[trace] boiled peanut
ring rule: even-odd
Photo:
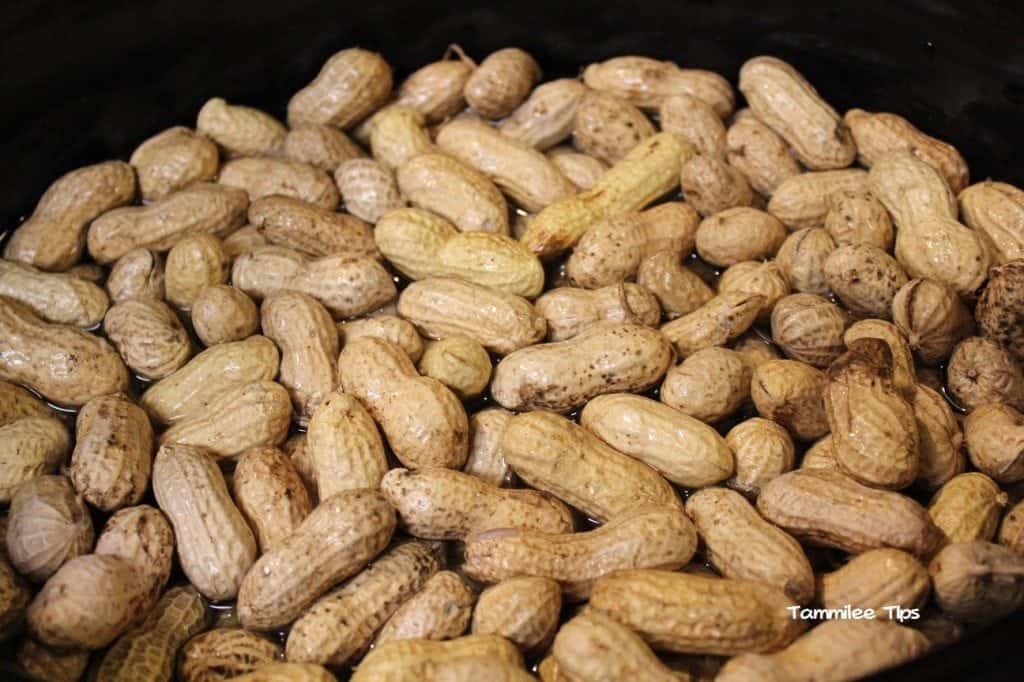
[[[678,356],[683,359],[702,349],[725,345],[748,330],[754,322],[765,301],[765,296],[743,292],[725,292],[717,295],[697,309],[662,326],[661,331],[674,347]]]
[[[935,490],[952,478],[966,470],[966,458],[963,451],[964,437],[960,426],[947,400],[939,392],[919,383],[914,392],[912,403],[914,409],[919,437],[920,466],[917,483],[927,490]]]
[[[760,416],[779,422],[800,440],[813,440],[827,433],[829,429],[823,398],[826,381],[824,373],[805,363],[791,360],[770,360],[759,366],[754,372],[751,385],[751,396]]]
[[[272,663],[284,657],[281,647],[268,639],[243,629],[234,628],[216,628],[192,638],[183,646],[178,674],[183,682],[218,682],[246,674],[265,664]]]
[[[720,159],[699,154],[682,165],[680,183],[685,198],[701,215],[706,217],[734,208],[751,206],[754,202],[754,194],[743,173]]]
[[[776,262],[787,277],[794,291],[824,296],[829,294],[829,286],[823,269],[828,257],[837,247],[835,242],[826,230],[819,228],[805,228],[792,233],[779,248],[776,254]]]
[[[1007,501],[1007,496],[991,478],[982,473],[972,472],[957,475],[944,484],[934,496],[929,506],[929,512],[935,525],[941,529],[951,543],[967,542],[975,540],[993,541],[995,537],[1002,510]]]
[[[785,141],[774,131],[760,120],[749,110],[738,112],[727,132],[725,142],[727,147],[726,158],[729,164],[743,173],[752,188],[761,195],[770,196],[787,178],[800,174],[800,166],[791,154]]]
[[[159,300],[164,299],[164,271],[162,258],[156,253],[148,249],[138,248],[130,251],[118,259],[111,268],[107,278],[106,288],[111,300],[116,303],[132,298],[151,298]]]
[[[611,92],[632,102],[641,108],[655,110],[669,97],[679,94],[691,95],[709,104],[720,117],[727,117],[734,107],[734,94],[731,86],[724,78],[713,72],[696,69],[682,69],[672,62],[662,61],[640,56],[621,56],[590,65],[584,70],[583,77],[585,84],[594,89]]]
[[[642,111],[625,100],[612,94],[596,90],[590,90],[583,95],[577,107],[572,125],[572,139],[575,148],[610,165],[617,163],[641,141],[655,134],[655,127]]]
[[[505,48],[489,54],[472,72],[465,84],[463,94],[469,107],[485,118],[497,119],[502,118],[513,112],[526,98],[542,74],[539,66],[530,54],[518,48]]]
[[[660,397],[661,401],[685,414],[707,423],[718,422],[735,412],[749,398],[751,370],[736,351],[723,348],[713,347],[700,350],[690,355],[679,364],[669,369],[661,386]]]
[[[163,513],[154,507],[145,505],[122,508],[109,517],[96,543],[94,550],[95,554],[117,557],[129,562],[143,579],[148,592],[147,608],[156,602],[170,575],[175,551],[175,540],[172,527]]]
[[[383,108],[371,117],[368,122],[370,129],[370,146],[374,159],[392,171],[416,156],[437,151],[425,127],[424,117],[417,110],[399,105],[390,105]]]
[[[579,153],[570,147],[564,146],[559,146],[548,152],[547,156],[572,183],[581,190],[589,190],[596,184],[598,180],[608,169],[608,165],[602,161],[586,154]]]
[[[517,647],[499,635],[467,635],[453,640],[438,642],[427,640],[405,640],[388,643],[369,653],[353,675],[353,682],[366,682],[383,679],[399,682],[467,682],[471,680],[493,680],[497,682],[527,682],[530,677],[522,668],[522,658]]]
[[[1018,501],[1006,514],[1001,523],[998,534],[998,542],[1003,545],[1007,546],[1019,555],[1024,555],[1024,517],[1024,504]]]
[[[333,173],[345,208],[353,215],[363,220],[376,223],[387,211],[404,206],[405,201],[399,193],[399,188],[394,174],[380,163],[371,159],[354,158],[342,162]]]
[[[245,190],[251,202],[273,194],[298,199],[328,210],[335,210],[340,200],[338,189],[326,171],[304,163],[275,158],[246,156],[230,160],[221,168],[218,179],[219,185]]]
[[[429,124],[438,123],[462,110],[465,105],[463,90],[474,69],[474,65],[464,59],[448,59],[446,53],[446,58],[423,66],[408,76],[397,89],[396,102],[401,105],[410,107],[420,112]]]
[[[916,370],[911,348],[898,327],[890,322],[879,319],[862,319],[849,326],[844,334],[844,341],[848,348],[856,341],[862,339],[876,339],[882,341],[888,347],[891,357],[890,368],[893,385],[906,400],[912,400],[917,386]]]
[[[975,317],[982,335],[998,342],[1016,356],[1018,360],[1024,360],[1024,299],[1020,290],[1024,282],[1024,258],[990,269],[989,280],[975,310]]]
[[[840,246],[856,244],[864,244],[876,247],[887,252],[891,251],[894,239],[892,225],[887,211],[875,197],[867,193],[847,190],[833,191],[827,198],[828,210],[825,220],[824,227]]]
[[[892,319],[907,338],[911,347],[923,362],[934,364],[949,357],[958,342],[973,333],[974,320],[951,286],[929,279],[913,279],[903,286],[893,299]]]
[[[1024,369],[1006,349],[994,341],[983,337],[968,337],[956,345],[947,365],[947,390],[962,407],[972,410],[986,404],[1001,402],[1024,411]]]
[[[732,451],[736,463],[734,476],[726,481],[726,485],[753,498],[758,496],[765,485],[775,478],[793,469],[795,462],[795,449],[791,438],[784,427],[768,419],[752,418],[739,423],[726,434],[726,442]]]
[[[539,150],[544,151],[566,140],[573,131],[574,120],[581,102],[588,89],[577,80],[565,78],[547,82],[535,88],[521,105],[499,124],[498,128],[505,135],[522,141]]]
[[[273,155],[281,151],[287,131],[284,125],[267,113],[251,107],[230,104],[222,98],[217,97],[207,100],[198,113],[196,127],[199,132],[211,139],[227,152],[228,156],[248,156]]]
[[[788,236],[784,225],[770,214],[751,208],[741,206],[717,212],[701,222],[696,233],[696,249],[702,259],[717,266],[730,266],[742,261],[767,259],[774,255]]]
[[[451,389],[458,397],[464,401],[479,397],[488,386],[492,370],[492,364],[488,353],[479,342],[465,335],[453,335],[428,343],[417,366],[421,374],[428,377],[433,377]]]
[[[826,608],[842,608],[848,605],[853,608],[874,609],[877,618],[895,620],[884,607],[898,606],[905,609],[921,608],[927,600],[931,585],[927,568],[911,555],[903,551],[889,548],[881,548],[867,551],[853,558],[842,567],[832,572],[821,575],[818,580],[818,593],[820,604]]]
[[[408,160],[399,166],[397,172],[397,181],[402,193],[415,207],[431,211],[450,221],[462,232],[479,231],[508,234],[508,208],[504,196],[489,178],[475,168],[449,156],[435,153],[424,153]]]
[[[8,557],[14,568],[32,582],[42,583],[52,575],[67,561],[90,551],[94,540],[93,524],[87,508],[66,477],[57,475],[43,475],[30,480],[19,486],[12,498],[8,514],[9,522],[5,538]]]
[[[288,103],[288,124],[293,127],[301,123],[327,124],[346,130],[361,121],[385,102],[391,93],[392,85],[391,68],[379,54],[358,48],[350,48],[334,54],[323,66],[315,79],[307,86],[295,94]]]
[[[331,173],[341,164],[348,160],[366,157],[365,152],[342,131],[330,125],[308,123],[293,126],[284,139],[283,153],[285,158],[307,164]]]
[[[239,341],[259,332],[260,322],[259,311],[253,301],[238,288],[223,284],[204,287],[192,303],[191,318],[193,329],[202,343],[207,346]]]
[[[641,261],[636,273],[637,284],[655,296],[669,320],[695,311],[714,297],[714,291],[692,270],[683,265],[678,254],[668,251],[661,251],[650,256]]]
[[[187,127],[175,126],[151,137],[138,146],[131,155],[130,162],[136,171],[140,196],[147,201],[156,201],[194,182],[206,182],[215,179],[219,165],[218,149],[212,141]]]
[[[499,487],[508,487],[515,481],[515,475],[501,454],[500,440],[513,414],[501,408],[487,408],[471,415],[469,421],[470,440],[467,461],[463,468],[465,472]]]
[[[83,676],[89,663],[89,651],[70,651],[57,649],[40,644],[29,637],[22,640],[17,653],[17,663],[32,679],[47,680],[54,682],[76,682]]]
[[[0,295],[21,302],[43,319],[49,322],[72,325],[85,328],[94,327],[101,322],[109,304],[109,299],[103,289],[95,284],[64,273],[47,273],[37,270],[31,266],[13,261],[0,260]]]
[[[877,318],[888,318],[891,314],[893,300],[899,289],[908,282],[908,277],[896,260],[877,247],[866,245],[843,245],[831,253],[825,263],[824,272],[830,287],[847,308],[854,313]]]
[[[1013,483],[1024,479],[1024,415],[1012,406],[998,402],[979,405],[969,413],[964,423],[964,432],[971,463],[981,471],[1002,483]]]
[[[612,682],[625,679],[641,679],[653,682],[671,682],[689,678],[674,673],[663,664],[642,639],[628,628],[596,611],[589,610],[568,621],[559,631],[552,650],[553,659],[558,667],[560,675],[565,675],[567,679],[584,679],[596,682]]]
[[[1018,188],[1002,182],[984,181],[963,190],[958,198],[961,218],[966,225],[985,235],[992,249],[995,262],[1001,264],[1024,257],[1024,193]]]
[[[9,382],[0,380],[0,427],[5,426],[23,417],[41,417],[52,416],[51,412],[44,402],[40,400],[26,389]]]
[[[505,580],[485,589],[480,595],[472,615],[472,633],[477,634],[497,634],[511,641],[525,652],[542,650],[550,644],[558,627],[558,621],[562,604],[561,586],[551,578],[537,577],[519,577]]]
[[[947,545],[929,564],[936,604],[945,612],[956,619],[971,623],[985,623],[994,621],[1017,610],[1024,601],[1024,559],[1008,548],[980,540]]]
[[[302,480],[288,457],[276,448],[264,446],[248,449],[239,457],[232,477],[231,487],[233,497],[240,511],[254,531],[262,555],[281,545],[311,511],[312,505]]]
[[[340,393],[330,393],[322,400],[314,411],[308,425],[306,450],[311,460],[319,498],[326,499],[343,490],[362,488],[377,489],[388,467],[383,444],[372,418],[354,397]]]
[[[726,151],[726,128],[718,114],[714,110],[711,105],[696,97],[688,94],[675,94],[664,99],[658,109],[658,117],[661,130],[681,134],[691,141],[702,156],[723,159]]]
[[[772,338],[788,357],[805,362],[819,368],[826,367],[844,351],[843,337],[848,321],[847,313],[841,308],[819,296],[800,293],[785,297],[776,304],[771,316]]]
[[[248,222],[258,228],[270,243],[294,249],[312,258],[336,255],[378,257],[378,252],[369,225],[354,217],[327,209],[288,196],[271,196],[252,201],[248,211]]]
[[[764,301],[758,314],[758,319],[763,322],[770,321],[771,314],[777,302],[791,293],[788,280],[778,264],[773,261],[764,262],[751,260],[736,263],[728,267],[719,279],[718,288],[719,293],[738,292],[763,296]]]
[[[131,370],[146,379],[157,380],[167,377],[185,365],[192,356],[192,345],[187,332],[175,312],[166,304],[159,300],[141,298],[125,300],[111,307],[104,320],[103,327],[104,331]]]
[[[473,604],[476,598],[463,579],[451,571],[440,571],[427,580],[421,590],[399,607],[383,626],[375,639],[374,646],[378,647],[385,642],[404,639],[448,640],[458,637],[465,633],[473,613]]]
[[[549,341],[561,341],[572,338],[591,326],[600,322],[631,323],[652,327],[659,323],[661,310],[653,294],[642,286],[628,282],[592,290],[570,287],[561,287],[548,291],[536,301],[535,306],[538,313],[546,319]]]
[[[780,359],[781,355],[772,342],[754,330],[740,337],[733,345],[733,349],[739,352],[752,371],[771,360]]]
[[[251,671],[237,677],[230,678],[242,682],[335,682],[337,678],[328,670],[322,666],[316,665],[285,662],[275,662],[260,665]]]

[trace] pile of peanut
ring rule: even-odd
[[[509,47],[476,64],[456,48],[393,87],[392,69],[380,55],[358,48],[342,50],[287,105],[287,125],[262,111],[214,98],[201,107],[195,128],[173,127],[143,142],[129,159],[80,168],[55,181],[7,242],[0,270],[0,503],[6,506],[0,564],[0,636],[13,641],[22,670],[39,680],[212,681],[354,680],[400,682],[703,680],[850,680],[923,656],[1024,606],[1024,318],[1024,190],[992,180],[971,185],[962,154],[893,113],[836,112],[792,65],[765,55],[745,62],[737,78],[746,109],[723,76],[633,55],[590,64],[579,77],[547,81],[529,53]]]

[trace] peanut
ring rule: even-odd
[[[316,665],[285,662],[277,662],[263,664],[240,676],[231,678],[239,682],[335,682],[336,678],[332,673],[322,666]]]
[[[247,573],[238,594],[237,611],[240,622],[247,629],[272,630],[284,627],[305,611],[310,604],[339,582],[359,572],[387,546],[395,527],[395,514],[383,495],[376,491],[363,489],[343,491],[323,500],[279,546],[261,556]]]
[[[245,190],[251,202],[273,194],[298,199],[328,210],[335,210],[340,200],[338,189],[326,171],[304,163],[274,158],[246,156],[230,160],[222,166],[218,179],[219,185]]]
[[[848,605],[853,608],[874,609],[877,618],[892,619],[885,607],[899,606],[905,609],[919,608],[925,604],[929,595],[931,583],[927,568],[911,555],[898,549],[883,548],[871,550],[857,556],[835,571],[821,575],[818,580],[819,602],[826,608],[842,608]]]
[[[588,610],[569,621],[559,629],[552,652],[552,659],[565,679],[583,679],[595,682],[612,682],[625,679],[639,679],[661,682],[688,680],[690,676],[674,673],[663,664],[640,637],[627,628],[601,613]]]
[[[164,299],[164,269],[162,259],[157,253],[145,248],[138,248],[130,251],[117,260],[111,267],[106,283],[106,289],[112,301],[116,303],[132,298],[151,298],[159,300]]]
[[[187,332],[175,312],[166,304],[158,300],[141,298],[125,300],[111,307],[104,320],[103,327],[108,339],[112,342],[129,368],[135,373],[147,379],[158,380],[169,376],[187,363],[192,355],[192,345]]]
[[[716,73],[695,69],[682,69],[672,62],[660,62],[651,58],[636,56],[624,56],[589,65],[583,72],[584,83],[592,88],[613,93],[630,101],[641,108],[655,110],[669,97],[680,94],[691,95],[709,104],[720,117],[725,118],[731,113],[734,105],[734,95],[730,83]]]
[[[954,399],[965,408],[972,410],[989,403],[1005,403],[1016,409],[1024,410],[1024,369],[1006,349],[990,339],[972,336],[964,339],[956,345],[947,365],[947,389]]]
[[[406,639],[445,640],[457,638],[465,633],[473,613],[473,605],[476,597],[460,576],[450,571],[440,571],[427,580],[421,590],[398,608],[379,631],[373,646],[378,647],[386,642]]]
[[[505,48],[489,54],[472,72],[465,84],[463,92],[466,101],[471,109],[485,118],[496,119],[502,118],[513,112],[527,97],[541,75],[540,67],[530,54],[518,48]]]
[[[501,408],[488,408],[472,414],[469,420],[469,450],[466,463],[463,468],[465,472],[499,487],[510,487],[515,480],[515,476],[501,453],[500,440],[513,414]]]
[[[725,155],[727,130],[720,117],[709,104],[698,98],[688,94],[675,94],[664,99],[658,109],[658,116],[661,129],[665,131],[680,134],[689,139],[701,155],[713,158],[724,159]]]
[[[734,208],[751,206],[754,202],[754,194],[743,173],[720,159],[699,154],[683,164],[681,171],[680,182],[683,193],[688,202],[694,206],[701,215],[707,217]]]
[[[947,545],[930,563],[929,572],[932,578],[935,600],[942,611],[956,619],[970,623],[989,623],[1014,612],[1024,603],[1024,559],[1008,548],[980,540]]]
[[[770,360],[759,366],[754,372],[751,384],[751,396],[760,416],[779,422],[800,440],[813,440],[829,432],[823,397],[826,381],[824,373],[805,363],[791,360]]]
[[[992,249],[995,262],[1001,264],[1024,257],[1024,193],[1018,188],[1002,182],[985,181],[965,188],[958,197],[961,218],[966,225],[985,235],[988,243]]]
[[[101,322],[109,304],[109,299],[103,289],[95,284],[64,273],[47,273],[16,261],[0,260],[0,295],[20,302],[30,308],[36,315],[49,322],[88,328],[96,326]]]
[[[403,348],[413,362],[417,362],[423,353],[423,341],[416,329],[409,321],[390,314],[384,314],[362,319],[338,323],[339,340],[343,344],[351,340],[365,336],[380,338],[395,344]]]
[[[356,217],[375,224],[383,214],[392,209],[401,207],[406,203],[399,193],[399,188],[394,174],[380,163],[371,159],[354,158],[343,161],[333,173],[345,208]]]
[[[770,321],[771,314],[777,302],[791,293],[788,279],[775,261],[760,261],[752,260],[738,262],[728,267],[719,279],[717,290],[721,293],[738,292],[763,296],[765,300],[758,314],[758,320],[762,322]]]
[[[319,498],[325,499],[343,490],[362,488],[377,489],[388,467],[383,444],[372,418],[354,397],[340,393],[331,393],[324,398],[313,413],[308,425],[306,449],[311,460]]]
[[[877,247],[866,245],[843,245],[831,253],[825,264],[824,272],[830,287],[847,308],[854,313],[882,319],[891,317],[892,302],[898,290],[908,282],[908,277],[896,260]]]
[[[684,358],[703,349],[727,344],[748,330],[754,322],[766,299],[758,294],[750,294],[743,292],[726,292],[718,294],[696,310],[663,325],[661,331],[674,347],[678,356]]]
[[[67,561],[90,551],[94,538],[93,525],[87,508],[66,477],[57,475],[44,475],[29,480],[19,486],[12,498],[8,514],[9,522],[6,534],[6,548],[11,564],[19,573],[35,583],[43,583]]]
[[[656,134],[655,127],[642,111],[624,99],[600,90],[590,90],[583,95],[579,102],[572,125],[572,139],[575,148],[610,165],[617,163],[641,141]]]
[[[907,338],[911,347],[922,361],[928,364],[935,364],[949,357],[958,342],[973,333],[974,320],[953,288],[939,281],[928,279],[913,279],[903,286],[893,299],[893,320]]]
[[[981,471],[1002,483],[1013,483],[1024,479],[1024,415],[1012,406],[998,402],[982,404],[969,413],[964,423],[964,432],[971,463]]]
[[[730,266],[742,261],[767,259],[773,256],[787,237],[785,226],[772,215],[756,209],[741,206],[717,212],[702,221],[696,232],[696,250],[703,260],[718,266]]]
[[[143,613],[157,600],[169,577],[175,552],[175,540],[172,528],[164,514],[154,507],[145,504],[121,509],[109,517],[95,545],[94,554],[118,557],[130,563],[142,578],[148,590],[149,600]]]
[[[662,251],[652,255],[641,261],[636,273],[637,284],[651,292],[657,299],[668,318],[672,319],[695,311],[714,297],[714,292],[697,273],[683,264],[678,254],[668,251]]]
[[[975,310],[975,316],[981,333],[986,337],[994,340],[1004,346],[1020,360],[1024,360],[1024,300],[1021,289],[1024,284],[1024,258],[990,269],[988,283]]]
[[[740,337],[733,345],[733,349],[740,353],[744,360],[750,366],[752,371],[769,361],[780,359],[781,355],[773,343],[754,330]]]
[[[98,217],[131,202],[136,196],[136,180],[132,167],[121,161],[108,161],[69,172],[52,183],[40,199],[32,215],[15,230],[4,251],[4,258],[25,263],[46,271],[64,271],[78,262],[82,254],[86,229]]]
[[[89,651],[69,651],[56,649],[39,644],[27,636],[22,640],[17,653],[17,664],[28,674],[31,679],[46,680],[53,682],[78,682],[84,674],[89,663]]]
[[[916,391],[917,381],[913,355],[908,343],[898,328],[888,321],[877,319],[866,319],[853,323],[844,334],[844,341],[849,349],[851,343],[861,339],[879,339],[888,347],[891,357],[891,378],[895,388],[908,401],[912,400]]]
[[[248,211],[248,222],[258,228],[270,243],[293,249],[313,258],[337,255],[368,257],[378,257],[378,253],[370,226],[357,218],[286,196],[271,196],[252,201]]]
[[[246,156],[275,155],[282,150],[287,131],[284,125],[268,114],[260,110],[246,106],[229,104],[222,98],[217,97],[207,100],[198,113],[196,130],[215,142],[230,156]]]
[[[473,72],[475,66],[466,59],[448,59],[446,53],[446,58],[423,66],[408,76],[399,87],[396,94],[396,103],[415,109],[423,115],[428,124],[438,123],[457,113],[465,107],[463,92],[466,83]]]
[[[608,169],[608,165],[602,161],[586,154],[579,153],[570,147],[560,146],[549,151],[547,156],[572,183],[581,190],[588,190],[592,188]]]
[[[497,635],[469,635],[439,643],[428,640],[406,640],[387,643],[367,655],[353,676],[353,682],[366,682],[385,679],[397,682],[467,682],[471,680],[492,680],[496,682],[526,682],[530,677],[522,668],[522,658],[517,648],[507,640]]]
[[[889,214],[878,200],[869,193],[847,190],[841,190],[830,193],[827,198],[828,211],[823,225],[839,246],[862,244],[876,247],[886,252],[891,252],[893,245],[893,230]]]
[[[308,123],[293,126],[284,139],[283,153],[285,158],[310,165],[330,173],[347,160],[365,158],[365,152],[342,131],[330,125]]]
[[[397,182],[402,194],[416,207],[433,212],[455,225],[461,232],[480,231],[505,235],[509,234],[508,209],[505,198],[491,180],[477,169],[452,157],[436,153],[424,153],[408,160],[397,168]]]
[[[390,105],[383,108],[371,117],[368,123],[370,127],[370,145],[374,159],[390,170],[394,170],[417,155],[434,152],[436,150],[425,127],[423,115],[415,109],[398,105]]]
[[[489,354],[478,341],[464,335],[453,335],[429,343],[418,364],[419,372],[425,376],[435,378],[454,392],[461,400],[466,401],[480,396],[488,386],[492,370],[492,366]]]
[[[307,86],[295,94],[288,103],[288,122],[291,127],[304,123],[328,124],[343,129],[347,129],[358,123],[383,104],[389,97],[392,87],[391,68],[379,54],[358,48],[350,48],[334,54],[324,65],[314,80]]]
[[[1017,502],[1006,514],[1001,523],[998,534],[998,542],[1008,547],[1019,555],[1024,555],[1024,511],[1024,504]]]
[[[182,649],[179,676],[182,682],[219,682],[246,674],[264,665],[273,663],[284,657],[281,647],[264,637],[240,628],[216,628],[190,639]]]
[[[574,119],[588,89],[576,79],[563,78],[545,83],[535,88],[521,105],[499,124],[498,128],[504,134],[514,139],[520,140],[541,151],[551,148],[567,139],[573,131]]]
[[[800,166],[790,153],[789,148],[784,140],[774,131],[757,118],[751,111],[746,109],[737,113],[732,124],[727,131],[725,141],[727,147],[726,158],[729,164],[744,174],[752,189],[762,195],[770,197],[785,180],[800,173]]]
[[[191,318],[193,329],[201,342],[206,346],[211,346],[243,340],[259,332],[260,322],[259,311],[253,301],[238,288],[223,284],[216,284],[202,289],[192,304]]]
[[[156,201],[195,182],[211,182],[216,176],[219,165],[218,151],[215,143],[187,127],[175,126],[149,138],[137,147],[129,160],[137,175],[140,196],[147,201]]]
[[[27,607],[32,599],[32,592],[27,584],[10,565],[7,559],[4,555],[0,560],[0,639],[7,640],[22,629]]]
[[[829,197],[836,192],[866,192],[869,188],[869,176],[866,171],[859,169],[840,170],[809,172],[789,177],[777,186],[767,205],[767,211],[774,215],[792,230],[807,228],[821,228],[825,225],[829,211]]]
[[[593,290],[569,287],[560,287],[549,291],[536,300],[536,311],[547,321],[548,339],[555,342],[570,339],[591,326],[603,322],[640,324],[651,328],[658,324],[661,311],[656,298],[643,286],[630,283],[621,283]]]
[[[934,491],[953,477],[963,472],[966,467],[966,459],[963,452],[964,437],[961,428],[945,398],[938,392],[919,383],[914,391],[912,403],[914,409],[919,437],[920,466],[917,483],[925,489]]]
[[[727,481],[726,485],[741,492],[750,497],[756,498],[767,483],[794,468],[795,460],[795,447],[789,434],[784,427],[770,420],[759,418],[752,418],[739,423],[726,434],[726,442],[732,451],[736,462],[735,475]]]
[[[751,370],[736,351],[723,348],[713,347],[700,350],[687,357],[683,362],[669,369],[661,386],[660,397],[661,401],[685,414],[707,423],[713,423],[723,420],[741,407],[749,397]]]
[[[788,357],[805,362],[819,368],[825,368],[841,354],[844,348],[843,337],[848,321],[847,313],[841,308],[819,296],[800,293],[785,297],[776,304],[771,316],[772,338]]]
[[[935,525],[941,529],[951,543],[969,542],[975,540],[994,541],[1003,507],[1007,504],[1007,496],[992,479],[982,473],[972,472],[957,475],[944,484],[934,496],[929,506],[929,512]]]
[[[776,252],[776,262],[787,277],[794,291],[822,296],[829,295],[829,286],[823,269],[828,257],[838,246],[826,230],[819,228],[805,228],[790,234]]]
[[[481,593],[472,615],[472,634],[497,634],[513,642],[524,652],[538,652],[549,646],[557,631],[562,602],[561,586],[551,578],[537,577],[519,577],[505,580],[487,588]]]
[[[23,417],[41,417],[52,416],[50,409],[40,400],[26,389],[9,382],[0,380],[0,427],[5,426]]]
[[[233,474],[231,486],[233,497],[240,511],[254,531],[262,555],[281,545],[311,511],[312,505],[302,480],[288,457],[276,448],[263,446],[248,449],[239,457]]]

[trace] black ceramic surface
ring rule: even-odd
[[[39,0],[8,0],[0,13],[0,233],[17,225],[52,180],[73,168],[111,158],[127,158],[137,143],[171,125],[193,125],[200,105],[212,95],[263,108],[281,116],[290,93],[309,82],[328,55],[353,43],[383,52],[396,69],[398,79],[416,67],[441,56],[449,42],[458,42],[476,59],[501,46],[520,45],[536,56],[549,77],[575,74],[583,64],[621,54],[643,54],[718,71],[734,80],[742,61],[757,54],[774,54],[795,64],[840,112],[853,106],[902,114],[926,131],[957,145],[969,162],[973,181],[990,177],[1024,186],[1024,6],[1021,2],[822,2],[806,3],[666,0],[662,2],[559,3],[555,0],[514,0],[505,3],[276,0],[127,1],[69,3]],[[884,679],[1017,680],[1024,678],[1024,616],[1018,615],[915,664],[884,675]]]

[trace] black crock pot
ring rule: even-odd
[[[112,158],[127,158],[137,143],[171,125],[193,125],[201,104],[212,95],[259,107],[281,116],[289,95],[309,81],[332,52],[356,44],[385,53],[399,79],[417,66],[440,57],[449,43],[458,42],[476,59],[501,46],[521,46],[536,56],[549,77],[576,74],[581,65],[620,54],[642,54],[719,72],[734,80],[742,61],[757,54],[773,54],[794,63],[839,111],[855,106],[899,113],[930,133],[955,144],[969,161],[973,181],[991,177],[1024,187],[1024,4],[1016,0],[1001,2],[839,2],[636,1],[559,3],[555,0],[512,0],[508,2],[432,2],[275,0],[142,0],[74,3],[39,0],[8,0],[0,14],[0,233],[19,224],[51,181],[72,168]],[[1020,613],[965,640],[879,678],[894,680],[1018,680],[1024,678],[1024,614]],[[14,679],[15,672],[0,669],[3,679]]]

